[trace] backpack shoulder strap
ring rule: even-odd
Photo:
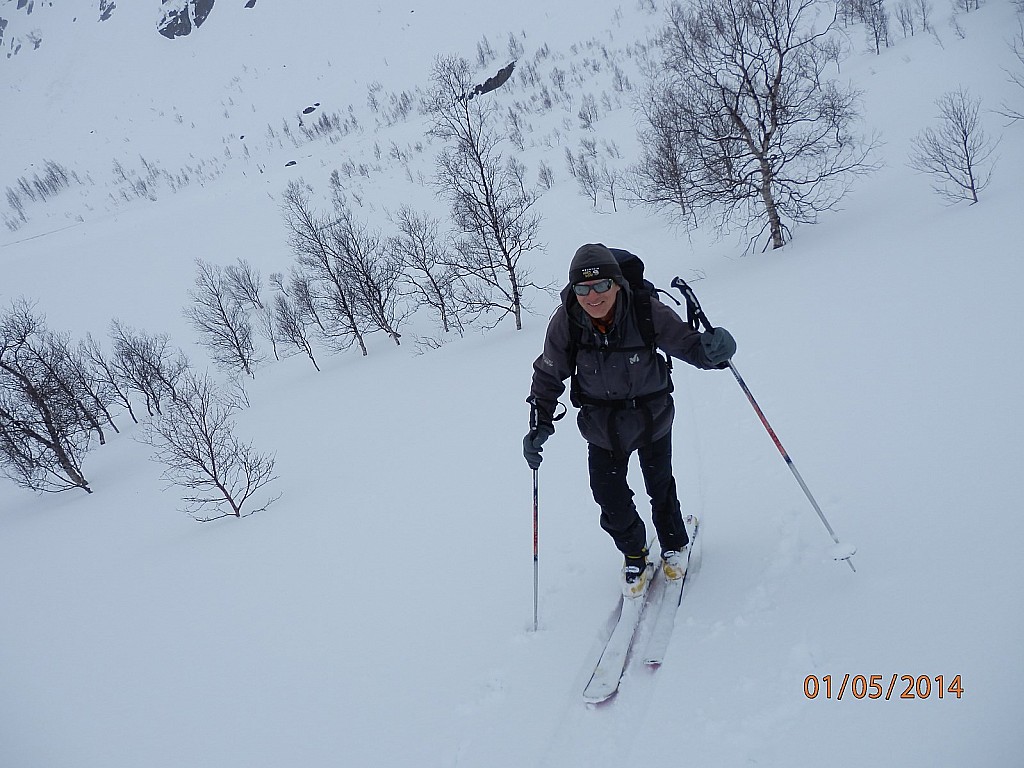
[[[640,333],[645,345],[652,348],[656,347],[656,337],[652,313],[652,303],[655,287],[647,281],[645,281],[642,289],[632,291],[635,318]]]
[[[653,316],[652,301],[658,300],[657,293],[666,293],[657,289],[649,280],[644,280],[642,288],[633,290],[635,319],[645,346],[657,357],[661,358],[670,376],[673,368],[672,359],[669,355],[658,351],[656,332]]]

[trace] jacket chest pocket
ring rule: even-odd
[[[584,392],[590,396],[605,399],[619,399],[629,396],[633,387],[634,371],[639,363],[638,357],[632,363],[630,359],[638,353],[606,349],[588,350],[586,361],[581,360],[580,373],[580,385]]]

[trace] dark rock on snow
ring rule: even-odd
[[[189,35],[194,28],[198,28],[205,22],[213,8],[215,0],[189,0],[183,5],[178,5],[176,0],[162,0],[162,5],[175,4],[175,6],[164,11],[163,17],[158,24],[158,32],[169,39]]]

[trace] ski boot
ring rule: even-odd
[[[640,554],[633,556],[625,555],[625,561],[622,571],[622,593],[625,598],[634,598],[642,596],[648,587],[655,567],[647,558],[648,553],[646,549]]]
[[[680,579],[685,575],[687,563],[687,555],[686,546],[680,550],[670,550],[662,552],[662,568],[666,579],[672,581]]]

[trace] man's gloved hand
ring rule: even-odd
[[[541,453],[544,442],[553,434],[554,430],[553,426],[549,424],[540,424],[524,437],[523,445],[524,447],[524,456],[531,470],[537,470],[541,464],[542,458]]]
[[[725,328],[718,327],[702,332],[701,341],[703,352],[712,368],[725,368],[735,353],[737,348],[736,342],[730,333]]]

